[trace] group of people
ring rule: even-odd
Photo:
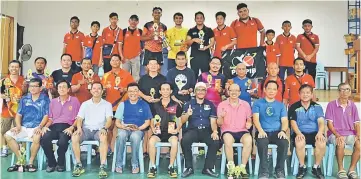
[[[22,64],[15,60],[9,63],[9,75],[1,80],[1,96],[3,100],[0,138],[2,146],[1,156],[8,156],[8,145],[18,159],[22,156],[16,140],[27,137],[32,139],[31,154],[26,170],[34,173],[37,169],[33,162],[41,145],[48,160],[47,172],[65,171],[65,156],[70,140],[76,163],[72,175],[79,176],[85,172],[80,156],[80,146],[83,141],[94,140],[99,141],[100,166],[99,177],[103,178],[107,176],[105,168],[108,153],[116,154],[115,169],[116,173],[123,173],[124,165],[123,156],[126,142],[130,140],[132,151],[132,173],[139,173],[139,148],[143,147],[141,141],[147,146],[150,160],[149,178],[156,177],[157,169],[155,160],[156,152],[155,146],[157,142],[167,142],[171,144],[168,171],[170,177],[177,177],[178,174],[173,166],[178,150],[179,140],[185,161],[185,169],[181,177],[188,177],[194,173],[192,161],[192,144],[196,142],[206,143],[208,150],[202,174],[218,178],[218,173],[212,170],[215,166],[217,150],[224,144],[226,157],[229,162],[233,161],[233,143],[243,143],[242,158],[238,163],[242,177],[249,177],[245,166],[252,152],[254,138],[260,159],[260,171],[259,178],[270,178],[267,160],[268,152],[268,144],[277,144],[277,164],[275,170],[275,178],[285,178],[284,166],[290,141],[294,144],[300,165],[297,178],[305,177],[307,170],[304,160],[306,144],[314,145],[315,149],[315,163],[311,171],[316,178],[324,178],[320,166],[324,154],[327,142],[336,145],[336,156],[339,169],[338,178],[358,178],[355,170],[356,164],[360,157],[360,143],[359,116],[355,104],[349,100],[351,93],[351,86],[343,82],[338,86],[339,98],[329,103],[325,115],[321,106],[315,102],[314,87],[315,60],[319,45],[318,37],[311,32],[312,21],[306,19],[303,23],[304,33],[297,38],[290,34],[291,22],[285,21],[282,25],[285,32],[277,37],[276,44],[272,40],[275,34],[272,30],[265,31],[260,21],[248,15],[249,11],[246,4],[242,3],[237,6],[240,19],[233,21],[231,27],[224,26],[225,12],[218,12],[216,16],[218,27],[212,30],[204,25],[204,15],[200,11],[195,14],[196,26],[188,30],[182,27],[183,15],[179,13],[174,14],[175,28],[169,29],[159,21],[163,10],[158,7],[153,9],[154,21],[146,23],[143,30],[137,28],[139,18],[133,14],[129,20],[130,26],[122,31],[117,25],[118,17],[115,12],[109,15],[111,25],[103,30],[102,37],[97,34],[100,27],[98,22],[91,23],[92,33],[86,37],[77,30],[80,20],[76,17],[71,18],[71,31],[64,36],[64,53],[60,58],[61,68],[49,74],[46,71],[47,60],[43,57],[36,58],[34,62],[36,71],[28,74],[25,78],[18,74]],[[266,46],[267,76],[258,84],[247,77],[247,65],[240,62],[236,68],[237,76],[228,80],[221,72],[222,61],[221,52],[233,47],[244,48],[257,46],[257,31],[261,32],[260,44]],[[344,150],[345,144],[354,146],[350,167],[347,173],[343,167]],[[169,69],[165,77],[159,71],[163,61],[162,48],[169,48]],[[139,76],[141,45],[143,40],[145,51],[142,65],[146,66],[147,74]],[[52,145],[52,140],[58,140],[58,158],[56,161]],[[18,161],[15,165],[8,168],[9,172],[18,170],[22,164]],[[187,50],[190,45],[191,51],[190,68],[187,67]],[[296,48],[300,57],[293,59]],[[288,74],[286,80],[283,76],[286,69]],[[326,135],[326,120],[329,131]],[[100,70],[104,70],[104,74],[100,75]],[[115,142],[118,147],[114,152]]]

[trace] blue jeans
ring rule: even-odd
[[[117,154],[116,163],[116,167],[118,167],[122,168],[123,166],[123,156],[125,148],[126,142],[129,140],[131,143],[132,160],[131,158],[132,167],[138,167],[139,165],[139,148],[142,147],[141,144],[141,140],[143,139],[144,133],[141,131],[132,131],[120,129],[118,129],[118,137],[116,143],[117,141],[117,151],[116,156]]]
[[[280,66],[280,70],[279,75],[281,79],[281,80],[285,80],[284,76],[287,69],[287,76],[291,75],[295,72],[294,71],[293,67],[290,67]]]

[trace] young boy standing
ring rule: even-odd
[[[95,74],[99,74],[98,73],[99,68],[102,64],[103,59],[102,54],[102,45],[103,39],[102,41],[102,36],[98,35],[98,32],[100,28],[100,23],[97,21],[93,21],[91,24],[91,33],[85,37],[83,44],[84,48],[84,57],[88,59],[91,59],[92,65],[93,70]]]
[[[267,39],[265,43],[265,47],[266,59],[267,65],[271,63],[279,63],[279,57],[281,56],[280,51],[278,47],[273,41],[273,40],[275,36],[275,31],[272,29],[270,29],[266,31],[266,39]]]

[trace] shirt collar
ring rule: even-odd
[[[73,35],[79,33],[79,30],[78,30],[74,33],[73,34],[71,30],[69,33]]]
[[[342,107],[339,102],[339,99],[337,99],[336,102],[337,107]],[[351,101],[349,100],[348,100],[346,108],[347,107],[350,105]]]
[[[193,105],[197,105],[198,104],[196,99],[191,99],[190,103]],[[206,99],[204,99],[202,104],[199,105],[202,105],[206,104]]]
[[[227,26],[228,25],[223,25],[225,26],[221,29],[220,30],[217,25],[216,29],[219,31],[220,31],[224,30]]]
[[[285,37],[290,37],[292,34],[291,33],[287,36],[283,33],[281,34]]]
[[[112,29],[110,25],[109,26],[109,30],[117,30],[119,27],[117,25],[115,29]]]
[[[265,45],[267,46],[271,45],[275,45],[274,44],[273,40],[271,44],[266,43],[268,42],[267,41],[265,41]]]
[[[227,100],[225,100],[225,102],[227,105],[231,105],[230,100],[230,98],[227,98]],[[238,99],[238,103],[240,107],[242,104],[242,103],[241,99]]]
[[[68,99],[65,101],[68,102],[71,100],[71,96],[69,95]],[[58,102],[61,102],[60,97],[60,95],[57,99]]]

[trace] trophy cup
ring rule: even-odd
[[[118,84],[119,85],[121,81],[121,80],[119,76],[118,75],[115,79],[115,85],[114,89],[117,90],[119,90]]]
[[[199,48],[202,49],[204,48],[204,43],[203,45],[204,41],[204,36],[205,34],[203,30],[200,30],[198,34],[200,41],[201,39],[200,46]]]
[[[153,99],[154,99],[155,93],[155,89],[153,88],[150,89],[150,94]]]
[[[10,88],[12,85],[10,78],[6,78],[4,81],[5,89],[6,102],[9,102],[10,100]]]
[[[235,84],[234,83],[233,79],[228,79],[227,82],[229,85]]]
[[[175,130],[175,126],[177,118],[175,115],[174,115],[171,121],[168,122],[168,133],[169,133]]]
[[[155,115],[154,119],[153,117],[153,121],[155,128],[155,134],[161,134],[160,124],[161,118],[159,115]]]
[[[54,87],[54,81],[53,77],[48,77],[46,80],[46,87],[45,85],[46,89],[50,89]]]
[[[159,27],[157,23],[154,23],[153,25],[154,35],[155,33],[154,40],[158,41],[156,40],[159,40],[158,34],[159,36],[158,31]]]
[[[47,79],[50,75],[50,70],[48,68],[46,69],[44,74]]]
[[[20,155],[21,153],[19,160],[19,165],[20,165],[18,169],[18,172],[24,172],[25,167],[26,163],[26,150],[22,145],[20,148]]]
[[[215,79],[215,89],[217,89],[217,90],[221,88],[221,79]]]
[[[167,40],[163,31],[161,31],[160,34],[160,36],[162,40],[162,47],[167,49],[169,52],[171,50],[168,40]]]
[[[31,79],[34,78],[32,74],[32,70],[30,68],[27,73],[26,80],[28,82],[30,82]]]
[[[92,80],[94,73],[95,72],[91,69],[89,69],[87,73],[87,77],[86,77],[88,85],[88,90],[90,90],[92,85],[93,80]]]
[[[212,79],[213,79],[212,75],[208,74],[210,75],[207,75],[207,84],[210,88],[211,87]]]
[[[235,165],[233,161],[229,161],[226,166],[227,166],[228,172],[227,173],[228,179],[233,179],[234,175],[234,173]]]

